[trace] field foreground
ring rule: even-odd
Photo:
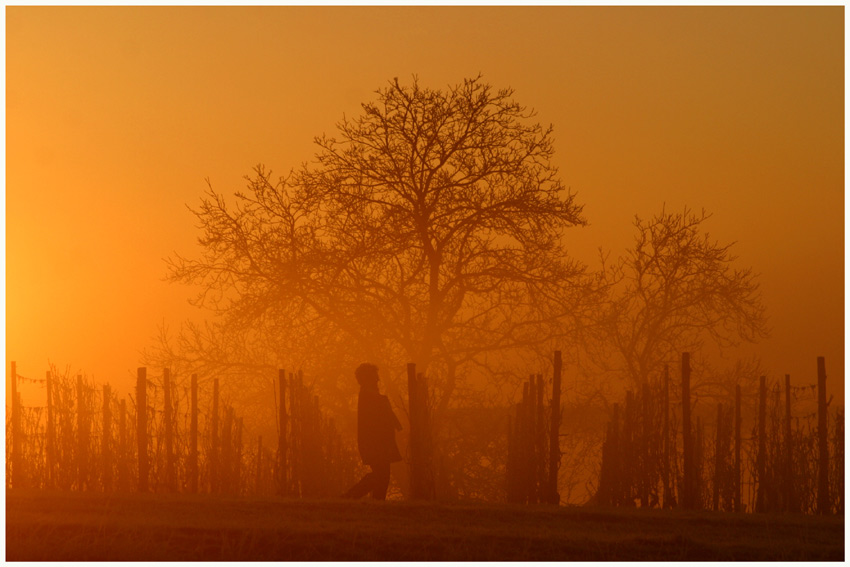
[[[182,561],[247,560],[425,561],[448,560],[508,561],[633,560],[844,560],[844,519],[833,517],[747,515],[566,507],[420,503],[326,500],[322,501],[216,498],[207,496],[119,495],[6,491],[6,559],[43,561],[150,560]]]

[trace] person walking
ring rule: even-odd
[[[385,500],[390,478],[390,464],[402,460],[395,438],[395,431],[400,431],[402,427],[391,407],[388,397],[379,393],[378,385],[378,368],[374,364],[363,363],[355,370],[355,376],[360,386],[358,402],[358,418],[357,427],[358,447],[363,463],[370,466],[371,471],[345,493],[344,498],[360,498],[371,492],[372,499]]]

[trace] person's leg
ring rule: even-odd
[[[373,491],[375,484],[375,476],[374,467],[372,467],[373,470],[365,475],[361,480],[341,496],[344,498],[349,498],[358,499]]]
[[[371,465],[372,471],[374,478],[372,482],[372,497],[377,500],[385,500],[390,478],[390,462]]]

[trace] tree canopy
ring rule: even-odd
[[[603,342],[617,354],[622,366],[620,371],[636,384],[643,384],[652,373],[660,373],[664,362],[675,362],[681,352],[698,350],[707,340],[721,347],[737,345],[742,341],[754,341],[767,335],[766,315],[755,273],[749,268],[734,267],[736,258],[731,251],[733,243],[723,245],[711,239],[703,226],[709,215],[704,211],[697,215],[686,208],[682,213],[661,212],[648,220],[635,217],[635,245],[616,263],[603,270],[608,290],[608,301],[599,318]]]
[[[581,294],[583,267],[569,258],[561,239],[566,228],[586,223],[574,194],[563,185],[553,164],[553,130],[532,122],[534,114],[513,100],[512,89],[495,89],[478,77],[443,90],[392,80],[357,117],[341,119],[335,136],[316,138],[316,158],[278,180],[262,165],[248,179],[247,188],[230,201],[210,186],[196,213],[202,234],[200,258],[174,257],[170,262],[170,279],[203,287],[197,303],[213,310],[228,329],[260,329],[268,336],[298,334],[327,342],[327,336],[341,337],[336,344],[374,362],[396,364],[413,362],[434,376],[442,407],[455,391],[458,366],[468,363],[485,364],[486,354],[540,343],[560,332]]]

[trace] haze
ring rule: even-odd
[[[440,89],[481,73],[494,87],[514,87],[516,100],[537,110],[539,122],[555,127],[555,158],[562,180],[577,193],[590,225],[567,234],[570,253],[594,266],[598,247],[618,255],[633,242],[632,217],[688,207],[713,213],[707,228],[721,242],[737,241],[735,255],[758,273],[772,336],[727,356],[759,356],[772,378],[788,373],[796,385],[815,383],[816,356],[825,356],[831,393],[843,401],[844,351],[844,111],[843,8],[400,8],[171,8],[7,7],[6,356],[24,377],[42,377],[49,361],[111,383],[122,396],[131,390],[141,350],[150,345],[159,325],[206,316],[187,304],[193,289],[164,282],[166,256],[197,254],[195,220],[185,205],[196,206],[208,179],[219,192],[231,193],[244,188],[243,177],[259,162],[282,174],[313,157],[313,136],[332,133],[343,115],[352,116],[394,77]],[[38,393],[22,385],[25,404]]]

